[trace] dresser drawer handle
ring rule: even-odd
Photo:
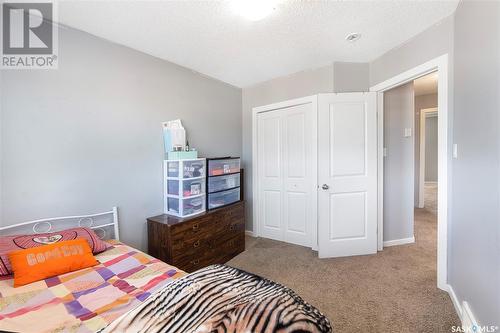
[[[231,224],[229,229],[232,231],[235,230],[235,225]]]
[[[195,259],[197,260],[191,260],[190,263],[195,265],[199,264],[199,259]]]
[[[194,249],[195,248],[199,247],[200,243],[200,241],[196,241],[193,245]]]
[[[199,226],[198,222],[196,225],[195,223],[192,227],[193,232],[194,231],[198,231],[199,227]]]

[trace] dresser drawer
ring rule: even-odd
[[[201,217],[203,218],[189,220],[183,223],[180,223],[171,227],[171,231],[172,237],[189,237],[208,232],[210,232],[216,224],[214,219],[207,217]]]
[[[172,255],[175,257],[181,257],[199,255],[200,251],[213,249],[217,249],[218,245],[238,235],[244,235],[244,231],[245,225],[244,220],[237,220],[232,222],[227,222],[223,224],[215,225],[213,229],[209,231],[200,231],[195,233],[190,231],[183,235],[181,234],[172,238],[171,244],[172,250]]]
[[[190,272],[215,264],[224,264],[238,254],[244,251],[244,236],[238,236],[224,242],[224,243],[213,249],[205,250],[200,250],[198,254],[190,256],[176,258],[172,264],[180,268],[185,271]]]
[[[208,265],[217,263],[222,264],[229,260],[237,254],[243,252],[245,248],[245,237],[244,233],[239,233],[241,234],[228,238],[222,238],[208,242],[209,246],[201,246],[189,251],[184,252],[175,256],[174,265],[178,265],[184,270],[186,266],[194,268],[196,267],[200,268]]]
[[[230,221],[238,219],[244,219],[244,211],[243,206],[238,206],[231,209],[225,210],[220,211],[221,219],[228,221]]]
[[[171,243],[172,251],[172,255],[175,257],[181,257],[189,255],[194,255],[200,252],[200,251],[213,248],[213,235],[210,233],[202,233],[194,235],[190,237],[177,237],[172,239],[172,245]]]
[[[213,249],[201,249],[193,254],[176,257],[173,262],[173,265],[178,267],[188,272],[192,272],[203,267],[209,266],[209,265],[217,263],[221,263],[214,255]]]

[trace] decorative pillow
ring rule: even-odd
[[[77,240],[62,241],[47,245],[11,252],[8,256],[11,263],[14,274],[14,288],[51,277],[70,272],[97,265],[98,263],[94,257],[88,243],[85,239],[75,239]]]
[[[89,228],[79,227],[56,232],[39,234],[10,236],[4,236],[0,237],[0,276],[12,274],[11,267],[8,258],[8,254],[13,251],[37,247],[49,244],[53,244],[62,241],[78,239],[85,239],[88,243],[91,249],[94,254],[102,252],[112,246],[99,238],[93,230]]]

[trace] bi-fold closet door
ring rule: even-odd
[[[317,216],[316,209],[316,165],[315,161],[317,148],[316,137],[317,112],[315,100],[291,102],[290,105],[257,113],[257,148],[258,198],[259,202],[257,211],[260,228],[259,232],[260,236],[273,239],[310,247],[315,247],[316,241]]]

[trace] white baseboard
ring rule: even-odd
[[[448,285],[448,292],[456,311],[459,318],[461,322],[462,328],[465,330],[462,332],[484,332],[481,330],[477,330],[481,327],[476,319],[468,303],[469,302],[464,301],[460,303],[451,285]],[[475,327],[476,329],[472,329]]]
[[[255,235],[253,231],[249,230],[245,230],[245,234],[248,236],[253,237],[255,237]]]
[[[383,246],[386,247],[394,246],[399,245],[414,243],[415,241],[414,235],[413,237],[408,238],[400,239],[385,241],[383,242]]]
[[[457,297],[451,285],[448,285],[448,293],[451,299],[458,316],[461,321],[462,321],[462,307],[459,302]]]
[[[472,312],[468,303],[469,302],[464,301],[462,304],[462,316],[461,318],[462,326],[467,327],[472,327],[470,328],[476,327],[480,327],[480,326]]]

